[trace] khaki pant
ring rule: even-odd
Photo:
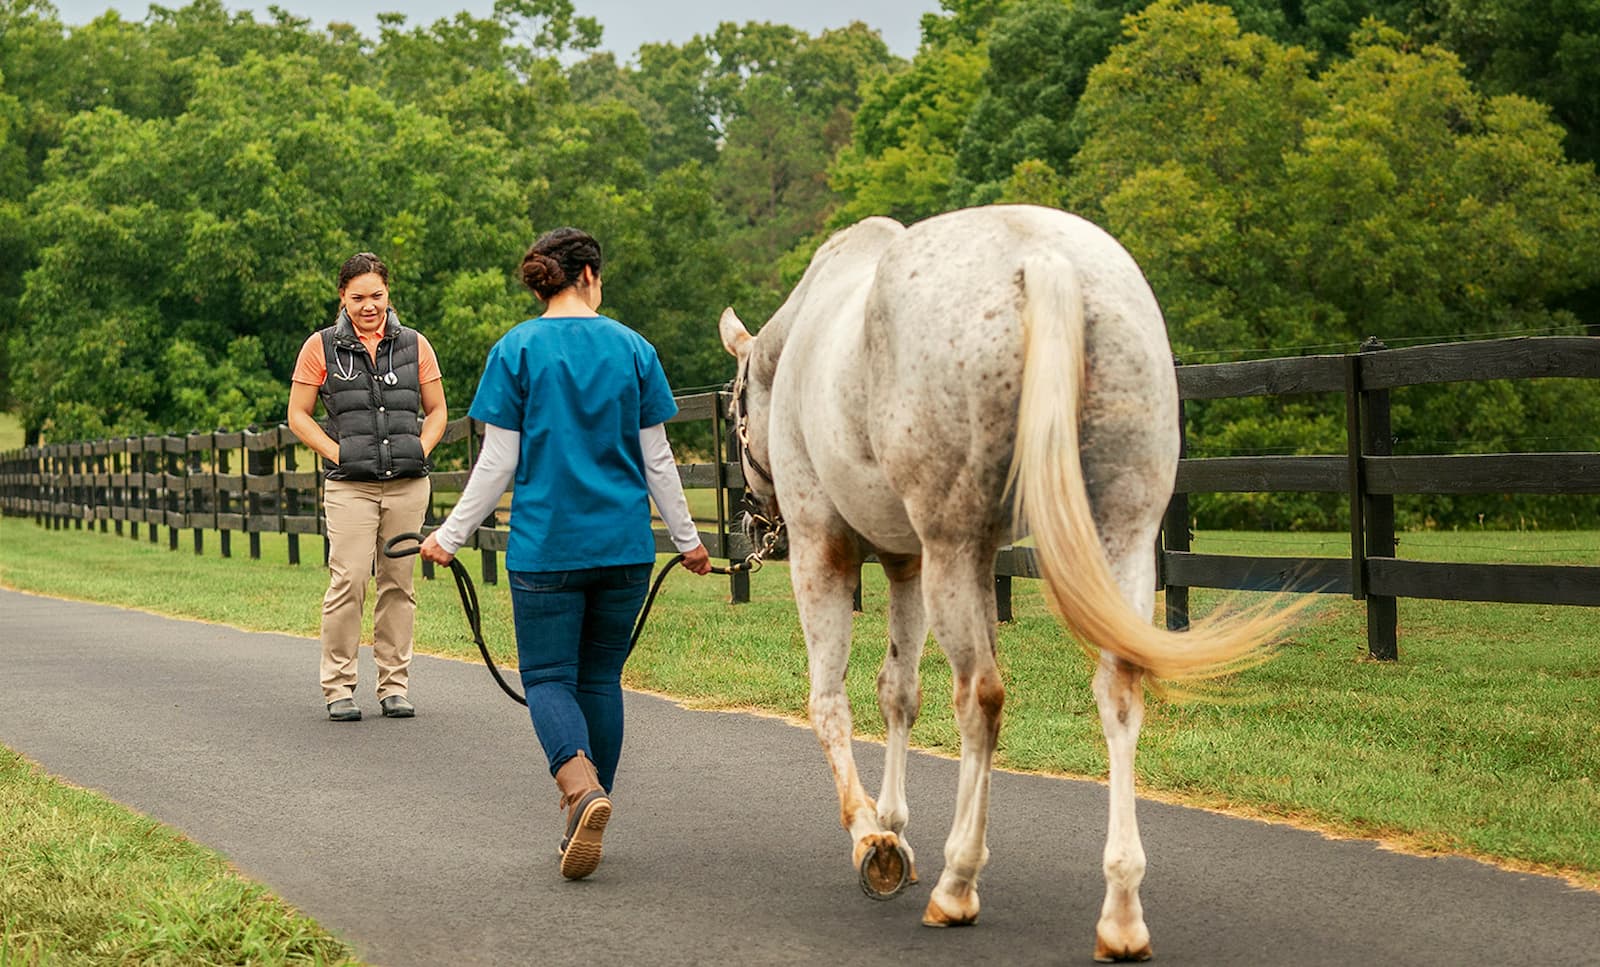
[[[377,698],[407,694],[409,665],[412,656],[415,601],[413,582],[416,557],[390,559],[381,552],[386,541],[400,534],[420,531],[430,494],[430,481],[425,477],[382,482],[327,480],[325,485],[324,508],[329,546],[330,585],[323,601],[321,632],[321,683],[326,702],[352,697],[357,681],[357,661],[368,577],[375,573],[377,594],[374,612],[374,655],[378,671]]]

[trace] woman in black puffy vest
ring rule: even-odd
[[[321,685],[330,720],[357,721],[362,712],[355,702],[357,660],[368,575],[376,574],[373,651],[378,671],[377,694],[384,717],[410,717],[416,712],[407,695],[414,615],[413,560],[388,558],[380,553],[383,543],[397,535],[420,530],[429,499],[428,456],[443,434],[448,418],[438,359],[425,337],[402,324],[389,304],[388,269],[373,253],[360,253],[344,262],[339,275],[340,310],[333,324],[312,334],[302,347],[293,377],[288,413],[290,431],[324,459],[324,514],[329,547],[330,584],[322,606]],[[320,400],[327,418],[320,424],[313,413]]]

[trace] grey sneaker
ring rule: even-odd
[[[327,708],[330,721],[359,721],[362,717],[362,712],[352,699],[346,698],[328,703]]]
[[[391,695],[380,700],[381,714],[385,717],[412,717],[416,714],[414,705],[403,695]]]

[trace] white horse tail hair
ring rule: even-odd
[[[1015,449],[1008,482],[1013,495],[1015,519],[1031,532],[1047,598],[1055,611],[1091,655],[1104,650],[1138,666],[1158,680],[1181,682],[1214,678],[1266,660],[1268,647],[1300,607],[1276,608],[1272,602],[1240,612],[1199,619],[1185,632],[1174,632],[1152,625],[1149,615],[1138,615],[1124,598],[1105,555],[1092,512],[1080,457],[1079,421],[1086,367],[1086,340],[1083,298],[1075,266],[1058,252],[1028,256],[1023,267],[1024,368]]]

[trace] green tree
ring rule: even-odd
[[[682,45],[647,45],[640,50],[637,68],[619,68],[608,55],[575,66],[571,76],[575,99],[584,106],[626,106],[649,131],[645,151],[648,173],[657,177],[691,164],[712,178],[711,195],[723,210],[718,222],[720,243],[734,256],[735,271],[755,312],[779,298],[780,266],[797,241],[820,231],[834,202],[825,171],[835,151],[847,138],[863,80],[885,73],[895,61],[876,32],[859,23],[815,37],[782,24],[729,22]],[[587,166],[582,178],[594,178]],[[552,181],[552,192],[565,190]]]
[[[508,4],[502,0],[493,19],[479,19],[464,11],[426,26],[407,27],[401,14],[380,15],[380,42],[371,55],[379,90],[397,103],[415,106],[445,118],[461,131],[490,126],[517,143],[534,137],[551,112],[564,108],[570,101],[568,86],[553,55],[564,43],[587,44],[592,39],[587,30],[574,37],[570,4],[542,18],[535,8],[562,6],[556,3]],[[518,41],[544,46],[519,46]]]
[[[11,365],[6,347],[15,324],[16,300],[20,293],[22,272],[28,257],[22,201],[29,187],[27,158],[19,138],[24,112],[19,101],[6,92],[5,75],[0,71],[0,408],[8,408],[12,401]]]
[[[815,237],[824,227],[835,200],[828,183],[827,166],[847,137],[864,80],[884,75],[894,62],[878,34],[859,23],[812,38],[801,32],[764,25],[722,25],[713,41],[723,75],[740,81],[725,94],[723,144],[715,170],[718,193],[729,221],[728,244],[747,268],[745,274],[757,291],[748,305],[755,313],[775,308],[782,297],[784,256],[800,240]]]
[[[952,192],[956,177],[956,147],[969,115],[983,91],[982,80],[987,64],[986,48],[958,37],[935,47],[923,46],[907,69],[868,80],[854,121],[851,141],[839,151],[829,171],[830,183],[841,200],[829,223],[834,227],[846,225],[872,215],[887,215],[908,223],[951,208]]]
[[[236,402],[214,392],[209,379],[262,361],[278,392],[250,395],[259,421],[281,416],[287,377],[302,339],[332,316],[334,270],[353,250],[379,250],[392,267],[396,306],[407,320],[427,332],[457,278],[506,262],[524,240],[521,195],[508,175],[510,150],[495,131],[457,132],[441,120],[387,100],[371,88],[349,87],[305,57],[252,58],[233,68],[210,61],[196,68],[194,98],[177,119],[134,120],[107,108],[75,118],[28,207],[36,228],[39,265],[28,274],[19,309],[24,332],[10,343],[19,378],[50,389],[24,402],[23,422],[56,438],[237,417]],[[198,352],[206,363],[178,373],[166,368],[174,359],[194,363]],[[470,389],[475,373],[451,389]]]
[[[1485,97],[1464,76],[1460,61],[1441,47],[1412,48],[1403,35],[1374,25],[1353,40],[1350,57],[1314,78],[1308,53],[1244,31],[1225,8],[1162,1],[1132,19],[1127,41],[1092,73],[1078,112],[1086,134],[1070,180],[1069,200],[1119,236],[1145,268],[1165,308],[1176,351],[1189,361],[1205,361],[1203,353],[1350,347],[1366,335],[1415,340],[1506,330],[1572,331],[1574,318],[1556,306],[1563,295],[1595,283],[1600,267],[1588,256],[1600,242],[1600,189],[1592,168],[1566,162],[1547,109],[1521,97]],[[1526,384],[1506,390],[1416,390],[1396,409],[1396,426],[1426,427],[1429,440],[1512,440],[1522,414],[1549,409],[1548,390]],[[1203,446],[1248,452],[1266,445],[1267,429],[1291,447],[1337,452],[1341,445],[1332,423],[1321,425],[1296,403],[1269,414],[1262,403],[1207,405],[1194,423]],[[1219,496],[1209,506],[1235,523],[1258,523],[1259,501]],[[1326,524],[1338,510],[1324,504]]]
[[[1600,162],[1600,3],[1595,0],[1473,0],[1439,0],[1441,11],[1436,27],[1438,41],[1460,56],[1468,73],[1482,90],[1491,94],[1519,93],[1548,104],[1569,134],[1567,149],[1572,158]]]
[[[983,90],[960,136],[954,197],[961,204],[981,204],[998,200],[1018,163],[1033,159],[1064,173],[1080,144],[1072,120],[1091,69],[1102,61],[1122,34],[1121,18],[1145,5],[1145,0],[1102,2],[1055,0],[1024,0],[1003,10],[987,35],[988,65],[983,78]]]

